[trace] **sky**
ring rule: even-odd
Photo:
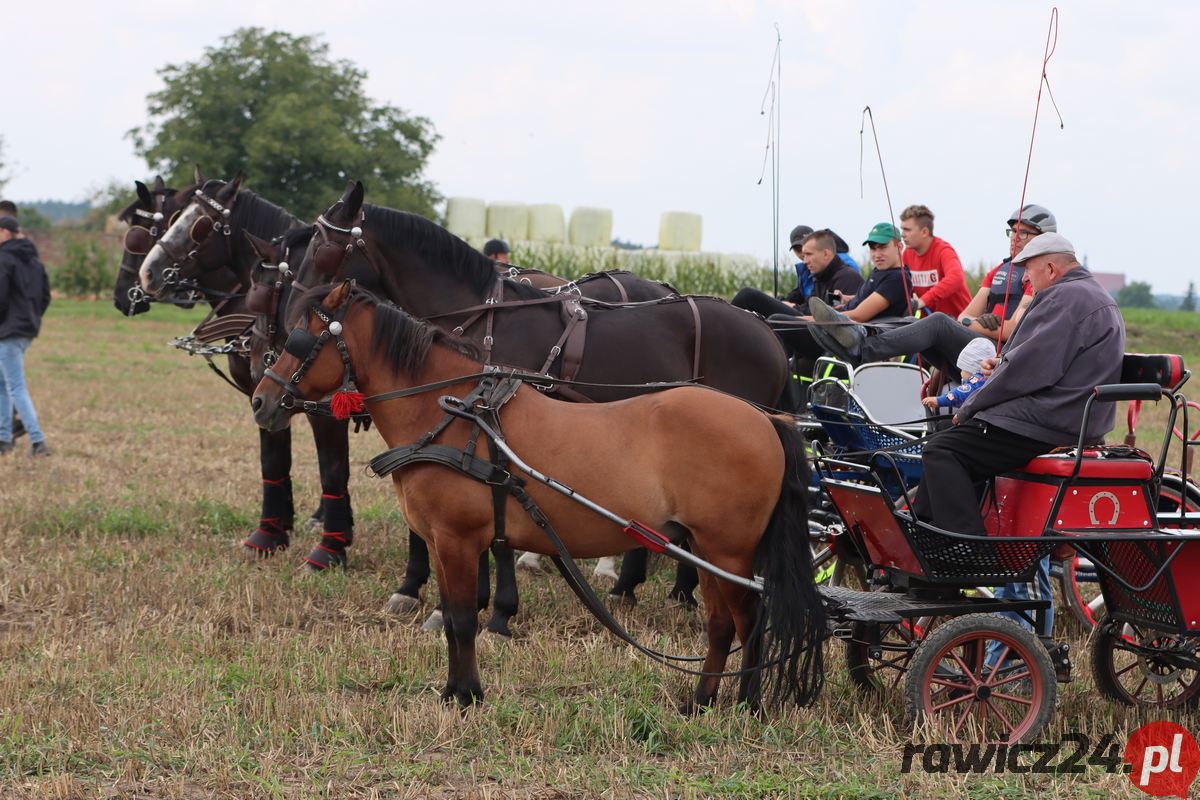
[[[195,60],[237,27],[254,26],[324,36],[333,57],[349,59],[368,72],[368,95],[430,119],[442,138],[426,172],[445,196],[613,209],[615,237],[653,245],[663,211],[691,211],[703,216],[703,250],[771,256],[794,224],[833,228],[855,245],[890,214],[869,127],[860,171],[860,127],[863,107],[872,106],[894,212],[919,202],[935,211],[935,233],[954,245],[965,265],[995,264],[1007,254],[1006,221],[1022,199],[1047,206],[1090,268],[1150,282],[1158,293],[1182,293],[1195,273],[1177,241],[1197,219],[1200,164],[1195,148],[1200,124],[1200,2],[1060,1],[1057,47],[1046,69],[1064,127],[1044,92],[1027,182],[1023,187],[1052,4],[1017,0],[1004,3],[702,0],[583,3],[457,0],[451,3],[213,0],[138,7],[67,0],[56,4],[21,3],[5,9],[3,56],[9,79],[0,109],[0,131],[13,175],[5,193],[12,199],[80,199],[108,181],[149,177],[125,132],[147,122],[146,95],[161,87],[161,67]],[[779,25],[782,41],[778,88],[779,236],[774,236],[770,175],[758,184],[769,134],[763,111]]]

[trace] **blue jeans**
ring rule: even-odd
[[[33,341],[28,338],[9,338],[0,340],[0,441],[11,442],[13,437],[12,420],[14,406],[19,413],[27,431],[31,443],[43,442],[45,437],[39,426],[37,415],[25,384],[24,369],[24,353]]]
[[[997,599],[1026,600],[1050,600],[1051,604],[1045,613],[1044,623],[1045,629],[1038,634],[1048,636],[1052,634],[1054,617],[1053,595],[1049,576],[1050,556],[1046,555],[1039,563],[1033,583],[1011,583],[996,588],[994,595]],[[1001,647],[998,641],[990,641],[988,647],[986,663],[993,664],[998,657]],[[1017,612],[1000,612],[1001,616],[1009,617],[1027,629],[1031,629],[1030,624]]]

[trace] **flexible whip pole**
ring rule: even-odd
[[[1046,71],[1048,63],[1056,49],[1059,24],[1058,20],[1059,14],[1057,7],[1053,7],[1050,20],[1038,86],[1038,90],[1033,123],[1027,157],[1027,162],[1017,215],[1017,224],[1010,243],[1010,265],[1006,282],[1004,308],[1007,309],[1010,297],[1013,271],[1012,259],[1015,259],[1022,226],[1022,213],[1024,209],[1026,193],[1031,167],[1032,157],[1043,86],[1046,90],[1059,118],[1060,130],[1064,128],[1062,117],[1050,88]],[[1001,315],[1000,327],[997,334],[996,353],[998,357],[1003,347],[1006,315]]]

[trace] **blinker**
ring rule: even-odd
[[[284,351],[301,360],[307,358],[313,351],[317,344],[317,336],[302,328],[296,328],[290,332],[284,344]]]

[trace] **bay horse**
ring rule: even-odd
[[[254,319],[241,327],[250,335],[249,352],[228,354],[228,381],[248,397],[265,369],[264,358],[282,344],[282,331],[278,342],[270,341],[270,329],[280,330],[275,319],[249,309],[247,295],[254,281],[252,272],[261,264],[263,243],[292,234],[298,260],[307,246],[312,226],[242,186],[240,173],[233,181],[203,180],[197,171],[200,186],[144,258],[139,274],[143,291],[152,299],[163,299],[181,286],[195,286],[214,308],[217,319]],[[349,473],[348,421],[311,418],[310,422],[318,456],[322,499],[313,517],[323,528],[321,541],[303,560],[307,568],[318,570],[346,564],[346,548],[353,539],[353,513],[348,489]],[[248,556],[268,556],[289,547],[296,517],[290,474],[292,461],[290,429],[269,432],[259,429],[259,445],[262,486],[262,512],[258,526],[243,542]]]
[[[461,326],[463,334],[485,350],[490,342],[490,361],[523,368],[563,376],[569,348],[556,344],[564,331],[564,303],[546,303],[544,291],[498,276],[492,261],[440,226],[416,215],[364,203],[363,183],[349,182],[341,198],[317,219],[317,232],[296,275],[306,287],[350,277],[413,314],[449,332]],[[576,379],[596,385],[571,387],[571,398],[598,401],[624,399],[641,391],[618,385],[694,379],[756,403],[773,404],[782,396],[787,377],[786,355],[777,337],[761,318],[716,298],[686,297],[615,308],[581,302],[587,310],[587,333]],[[392,600],[415,599],[428,574],[428,559],[421,563],[419,545]],[[473,312],[497,297],[504,303],[521,302],[485,316]],[[505,598],[503,607],[498,593],[496,613],[516,613],[516,597]]]
[[[735,632],[744,645],[738,699],[756,707],[764,691],[777,701],[811,702],[822,684],[821,645],[825,633],[824,608],[815,585],[806,518],[808,470],[803,437],[788,420],[772,418],[740,399],[694,385],[608,403],[561,403],[522,383],[479,398],[492,411],[492,424],[525,462],[615,513],[689,540],[695,553],[714,566],[745,579],[761,574],[764,594],[702,572],[708,643],[702,674],[685,710],[713,704]],[[499,505],[504,510],[506,540],[515,548],[546,554],[558,552],[538,522],[513,495],[495,494],[486,482],[505,484],[492,472],[478,473],[473,454],[481,427],[444,411],[447,394],[471,407],[481,385],[479,354],[474,347],[346,282],[316,288],[292,302],[301,319],[289,336],[283,354],[255,389],[252,402],[256,421],[267,430],[283,429],[298,406],[332,395],[328,408],[364,406],[390,449],[426,454],[390,472],[404,518],[427,539],[435,561],[444,609],[449,658],[448,679],[441,696],[467,707],[483,699],[474,645],[478,624],[475,593],[479,559],[495,539]],[[528,493],[573,557],[594,557],[626,551],[636,544],[617,524],[538,482],[529,481]]]

